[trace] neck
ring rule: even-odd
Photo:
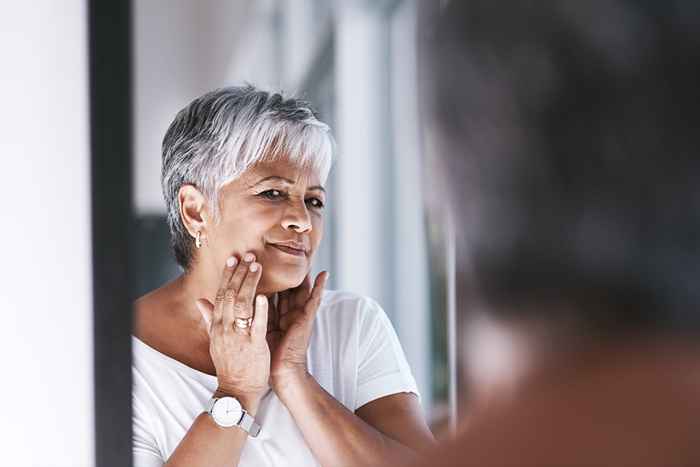
[[[194,304],[196,300],[202,298],[206,299],[212,303],[215,303],[215,298],[221,282],[221,273],[214,275],[207,268],[201,267],[192,267],[189,271],[184,273],[176,280],[180,294],[185,305],[197,312]]]
[[[205,298],[214,305],[221,280],[221,274],[213,274],[201,267],[193,267],[190,271],[180,275],[172,284],[176,291],[175,294],[181,304],[181,308],[186,314],[198,319],[200,315],[195,306],[196,299]],[[276,293],[266,293],[268,300],[273,300]]]

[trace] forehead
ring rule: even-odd
[[[244,183],[251,184],[268,177],[275,176],[293,181],[295,185],[299,185],[312,186],[321,185],[318,170],[311,166],[306,166],[286,158],[259,162],[241,175],[241,179]]]

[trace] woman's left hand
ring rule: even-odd
[[[307,364],[306,355],[315,317],[320,303],[322,294],[329,274],[325,271],[317,275],[312,289],[310,277],[307,275],[301,285],[295,288],[284,291],[279,294],[277,306],[271,313],[270,326],[268,333],[268,341],[271,353],[270,383],[273,389],[285,384],[288,379],[307,375]]]

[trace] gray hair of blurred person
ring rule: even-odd
[[[419,57],[421,104],[427,119],[426,141],[433,171],[446,179],[458,229],[458,289],[465,311],[482,307],[498,319],[544,318],[555,322],[565,309],[580,333],[595,336],[629,334],[696,332],[700,329],[700,53],[700,10],[693,1],[664,2],[623,0],[454,1],[421,3],[419,26]]]
[[[213,212],[213,223],[220,222],[219,190],[227,183],[235,179],[259,162],[285,157],[304,167],[312,167],[319,172],[322,182],[326,180],[331,166],[334,143],[328,126],[319,120],[307,101],[286,97],[279,93],[271,93],[247,86],[216,89],[194,100],[177,114],[166,133],[162,145],[162,169],[161,182],[167,209],[167,218],[171,236],[171,243],[177,263],[188,272],[194,258],[193,233],[189,233],[182,222],[178,199],[179,189],[189,183],[202,192]]]

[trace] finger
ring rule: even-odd
[[[274,299],[273,301],[268,300],[268,329],[267,327],[268,332],[279,328],[279,299],[280,293],[276,294],[277,304]]]
[[[236,293],[229,282],[229,285],[223,292],[222,298],[218,300],[216,308],[220,314],[221,318],[218,323],[224,326],[224,330],[230,330],[234,320],[234,312],[233,310],[236,298]]]
[[[323,292],[328,279],[329,275],[327,271],[323,271],[316,277],[313,289],[309,298],[309,299],[305,305],[304,308],[305,313],[309,315],[310,318],[314,316],[318,309],[321,301]]]
[[[210,333],[211,326],[213,313],[214,309],[214,305],[206,299],[199,299],[195,301],[196,307],[202,316],[207,332]]]
[[[249,265],[249,271],[244,280],[239,290],[235,300],[234,309],[235,318],[249,318],[253,316],[253,301],[255,297],[257,288],[262,272],[262,267],[260,263],[254,262]]]
[[[225,289],[229,282],[235,269],[236,264],[238,263],[238,259],[233,255],[226,259],[219,286],[219,289]]]
[[[229,285],[237,294],[240,288],[244,281],[249,271],[249,267],[256,259],[255,255],[249,252],[244,255],[242,260],[234,273]]]
[[[236,256],[232,256],[227,258],[221,278],[219,287],[216,296],[211,318],[213,323],[221,323],[223,316],[223,308],[222,303],[225,297],[225,293],[229,282],[235,271],[235,267],[238,262]]]
[[[303,310],[297,309],[297,310],[290,312],[283,316],[281,316],[280,323],[280,330],[283,332],[287,332],[291,325],[299,320],[301,316],[306,316],[303,314]]]
[[[287,323],[289,322],[290,310],[289,302],[290,300],[290,290],[285,290],[279,294],[278,313],[278,317],[277,328],[283,331],[287,330]]]
[[[223,293],[223,299],[220,305],[222,316],[222,323],[225,330],[230,330],[232,327],[236,316],[234,308],[236,302],[239,289],[241,284],[245,279],[248,273],[250,265],[249,260],[252,254],[248,253],[243,258],[243,260],[238,263],[228,284]]]
[[[268,310],[268,301],[266,296],[261,294],[256,297],[255,302],[255,311],[251,329],[251,337],[256,340],[265,339],[267,332]]]
[[[303,307],[308,300],[311,288],[311,284],[310,275],[307,274],[302,283],[296,288],[292,291],[292,295],[290,298],[292,307]]]
[[[288,313],[289,309],[289,292],[290,291],[286,290],[278,294],[279,298],[278,303],[278,310],[280,317]]]
[[[278,330],[273,331],[268,331],[265,337],[270,351],[272,354],[277,348],[281,340],[282,336],[282,332]]]

